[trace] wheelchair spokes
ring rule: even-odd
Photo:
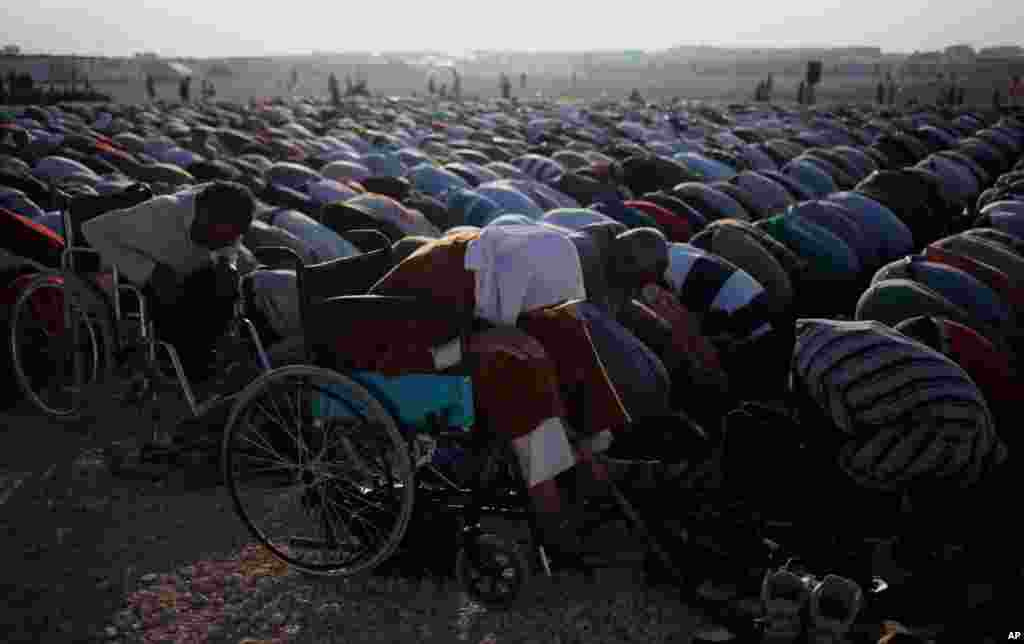
[[[103,335],[110,331],[99,317],[85,311],[76,298],[69,305],[69,320],[54,317],[63,314],[66,286],[45,276],[41,276],[26,286],[15,303],[9,329],[9,338],[13,369],[22,391],[31,402],[46,413],[55,417],[71,417],[79,412],[83,401],[82,387],[97,380],[108,356],[106,351],[110,338]],[[50,316],[40,312],[40,307],[49,309]],[[75,360],[80,371],[76,375]]]
[[[381,423],[379,405],[361,403],[353,394],[357,385],[337,374],[316,378],[330,373],[308,367],[288,367],[267,374],[242,393],[224,439],[224,470],[238,510],[254,534],[280,558],[299,569],[316,574],[348,573],[370,567],[388,555],[403,535],[412,507],[412,475],[406,447],[389,417]]]

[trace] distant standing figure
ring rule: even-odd
[[[146,89],[149,100],[152,102],[156,100],[156,91],[155,80],[152,75],[147,74],[146,79]]]
[[[332,103],[336,108],[341,102],[341,94],[339,82],[336,74],[332,72],[329,76],[328,83],[329,94]]]
[[[897,91],[897,87],[895,82],[890,73],[888,77],[887,96],[887,102],[889,106],[895,105]]]
[[[525,89],[527,85],[527,75],[524,71],[520,76],[520,85],[521,89]]]
[[[507,100],[511,98],[511,82],[509,78],[506,74],[502,73],[500,83],[500,87],[502,98]]]
[[[877,86],[876,96],[877,104],[881,106],[885,104],[886,95],[885,84],[880,80]]]
[[[186,104],[190,102],[191,78],[190,76],[186,76],[181,80],[179,88],[179,93],[181,101]]]
[[[963,106],[965,102],[965,89],[963,86],[959,86],[957,93],[957,106]]]
[[[992,98],[993,104],[993,108],[998,111],[1002,109],[1002,97],[1001,92],[998,87],[994,89]]]
[[[447,84],[443,83],[440,88],[439,93],[440,97],[443,99],[447,98]]]
[[[798,87],[797,98],[798,104],[802,105],[805,104],[806,93],[806,89],[807,85],[805,81],[801,81]]]

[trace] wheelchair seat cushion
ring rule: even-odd
[[[475,422],[472,381],[467,375],[412,374],[395,377],[390,377],[375,372],[361,371],[352,373],[351,377],[373,394],[393,416],[401,427],[415,430],[430,427],[432,417],[437,417],[443,429],[458,427],[471,428]]]

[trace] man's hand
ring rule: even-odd
[[[226,258],[221,258],[216,262],[214,271],[215,287],[216,293],[219,298],[235,300],[239,297],[239,276],[237,268],[230,263]]]

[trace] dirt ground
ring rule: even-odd
[[[760,78],[745,76],[688,75],[672,82],[650,81],[639,74],[624,73],[615,77],[580,81],[573,87],[564,79],[544,77],[533,78],[525,91],[516,87],[512,94],[521,98],[533,98],[539,94],[548,99],[594,99],[602,96],[625,97],[636,87],[648,100],[678,97],[691,100],[751,101]],[[217,98],[246,102],[252,97],[274,97],[290,95],[283,86],[290,69],[283,66],[277,75],[242,73],[234,77],[216,78]],[[818,103],[843,102],[874,103],[877,79],[867,76],[826,76],[817,90]],[[991,107],[994,88],[1000,87],[1005,101],[1007,79],[989,74],[979,75],[960,80],[965,90],[965,103],[982,107]],[[97,82],[93,84],[97,90],[111,95],[118,103],[138,103],[147,101],[144,82]],[[929,81],[914,79],[902,82],[898,100],[901,104],[911,99],[924,103],[935,102],[939,87]],[[368,77],[370,90],[375,93],[405,96],[415,92],[422,96],[426,94],[426,76],[422,86],[391,82],[370,71]],[[774,99],[779,102],[795,102],[801,77],[795,76],[775,76]],[[463,92],[465,96],[493,97],[497,95],[498,84],[471,78],[465,81]],[[302,78],[295,95],[327,97],[327,81],[323,78]],[[178,101],[178,83],[163,82],[157,84],[158,98],[171,101]],[[195,81],[192,88],[193,97],[198,98],[199,82]]]
[[[226,495],[216,488],[187,492],[185,480],[160,483],[115,480],[99,467],[93,451],[116,436],[131,434],[131,415],[112,413],[110,423],[96,429],[98,436],[92,439],[79,429],[49,422],[24,406],[3,416],[0,425],[0,470],[23,482],[0,508],[0,534],[4,534],[0,563],[5,573],[0,584],[7,606],[0,614],[0,640],[11,642],[91,642],[91,634],[107,624],[136,577],[146,572],[168,570],[207,553],[227,551],[244,539],[241,525],[228,508]]]
[[[87,430],[46,420],[23,404],[0,417],[0,558],[0,596],[5,597],[0,615],[0,642],[210,642],[243,640],[199,637],[166,635],[155,622],[151,630],[104,632],[125,611],[127,597],[158,589],[164,575],[189,566],[209,566],[239,554],[251,540],[234,511],[228,494],[209,468],[191,467],[159,482],[113,478],[100,464],[98,447],[146,430],[133,413],[110,406],[102,424],[94,424]],[[455,586],[422,582],[370,586],[371,580],[313,580],[293,575],[261,596],[262,607],[292,602],[297,593],[310,607],[316,598],[325,606],[346,605],[344,637],[338,638],[337,620],[305,621],[304,631],[272,639],[249,640],[248,644],[348,641],[503,642],[570,642],[589,633],[588,641],[627,642],[690,642],[694,617],[676,598],[645,590],[635,563],[601,572],[598,584],[577,577],[558,580],[533,579],[524,603],[511,612],[488,611],[468,600]],[[175,617],[183,623],[203,616],[194,606]],[[230,618],[206,613],[212,623]],[[249,621],[234,629],[242,633]]]

